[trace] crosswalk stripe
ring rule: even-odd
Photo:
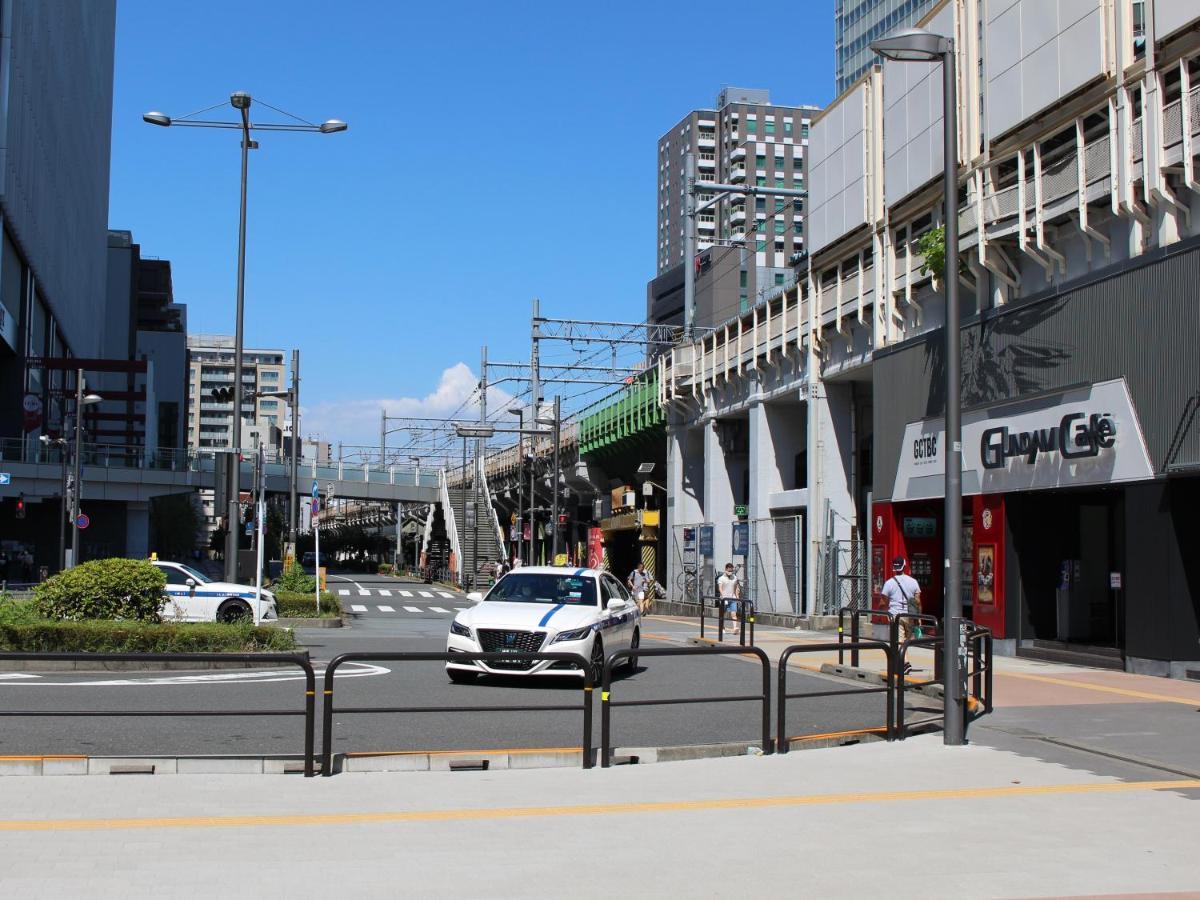
[[[433,596],[432,592],[423,591],[419,591],[420,596],[428,598],[432,598]]]
[[[411,598],[413,595],[411,591],[401,590],[397,592],[402,596]]]
[[[370,596],[370,591],[364,589],[360,589],[358,592],[359,597],[360,596]]]
[[[432,611],[443,613],[448,613],[451,611],[440,607],[432,606],[428,608]]]
[[[342,596],[349,596],[351,592],[347,589],[341,589],[337,592]]]
[[[404,609],[409,612],[418,613],[422,611],[420,608],[416,607],[409,606],[405,606]]]
[[[381,612],[395,612],[394,608],[390,606],[386,605],[380,605],[376,608]]]
[[[382,589],[377,592],[382,596],[387,597],[393,596],[390,590],[382,590]]]
[[[352,611],[357,612],[367,612],[367,607],[363,605],[352,605],[351,607]]]
[[[448,599],[452,599],[454,595],[449,593],[442,592],[438,592],[440,597]]]

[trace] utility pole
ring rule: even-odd
[[[530,374],[531,396],[531,426],[536,430],[541,407],[540,360],[540,300],[534,297],[532,305]],[[530,440],[531,449],[529,493],[530,533],[529,549],[530,564],[535,564],[534,555],[536,492],[536,435],[531,435]]]
[[[300,354],[298,349],[293,349],[292,358],[292,383],[291,394],[292,444],[291,449],[289,491],[288,539],[290,555],[294,558],[297,538],[298,499],[298,466],[300,437],[299,432],[299,390],[300,380],[299,376]]]
[[[72,496],[71,515],[72,538],[71,545],[71,567],[79,565],[79,532],[78,523],[82,490],[81,477],[82,435],[82,418],[84,403],[84,370],[79,368],[76,379],[75,432],[73,468],[73,477],[74,491]]]
[[[386,409],[381,408],[380,434],[379,445],[379,458],[381,467],[386,467],[385,456],[386,430],[386,419],[387,421]]]
[[[690,342],[693,336],[695,313],[695,286],[696,228],[696,207],[695,196],[696,162],[694,153],[689,151],[685,155],[685,205],[684,270],[684,340]]]
[[[491,511],[490,498],[480,496],[485,482],[483,475],[485,439],[478,436],[475,443],[475,473],[473,477],[474,490],[473,494],[477,518],[481,513],[481,508],[486,508],[490,523]],[[487,346],[483,344],[481,348],[480,389],[480,425],[482,429],[487,423],[488,361]],[[478,522],[473,535],[473,580],[478,570],[477,549],[478,539]]]
[[[555,564],[559,552],[560,542],[559,503],[559,480],[561,421],[561,395],[556,395],[554,400],[553,451],[552,496],[552,515],[553,531],[551,564]]]

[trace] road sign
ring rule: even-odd
[[[735,505],[735,516],[738,518],[748,518],[748,505]]]
[[[743,522],[738,522],[732,524],[732,555],[744,557],[748,555],[749,536],[749,523]]]
[[[709,559],[714,558],[714,529],[712,525],[703,525],[699,527],[699,550],[700,556]]]
[[[85,513],[80,513],[75,520],[75,524],[78,529],[85,529],[89,527],[90,523],[90,519]]]
[[[319,494],[319,486],[317,480],[314,479],[312,483],[311,495],[314,499],[318,498]]]
[[[0,472],[0,486],[6,486],[12,484],[11,474],[6,472]]]

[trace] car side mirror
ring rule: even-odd
[[[185,583],[188,588],[194,589],[197,584],[196,580],[193,578],[188,578]]]
[[[610,611],[617,611],[625,608],[629,605],[624,599],[618,598],[613,598],[608,601],[606,608]]]
[[[484,598],[482,593],[478,592],[471,592],[467,594],[467,600],[472,603],[477,603],[481,602]]]

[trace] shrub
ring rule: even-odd
[[[313,591],[306,593],[276,592],[277,614],[282,618],[316,618],[316,605]],[[322,592],[321,599],[321,615],[336,617],[343,613],[338,598],[330,592]]]
[[[80,652],[165,653],[200,652],[285,652],[296,648],[295,636],[288,630],[271,627],[255,627],[251,624],[118,622],[104,621],[34,621],[20,624],[0,622],[0,650],[20,652]]]
[[[116,619],[158,622],[164,599],[165,575],[149,561],[113,558],[87,562],[59,573],[34,587],[34,599],[38,613],[45,619],[73,620],[94,619]]]
[[[2,593],[0,597],[0,625],[13,624],[25,624],[40,621],[35,605],[31,602],[23,600],[15,600],[9,593]]]
[[[395,571],[394,565],[384,563],[386,564],[380,564],[378,568],[378,574],[383,575],[393,575]]]
[[[273,588],[276,592],[297,593],[307,593],[311,594],[315,592],[316,584],[315,578],[306,574],[303,568],[300,564],[293,562],[281,575],[279,579],[274,583]]]

